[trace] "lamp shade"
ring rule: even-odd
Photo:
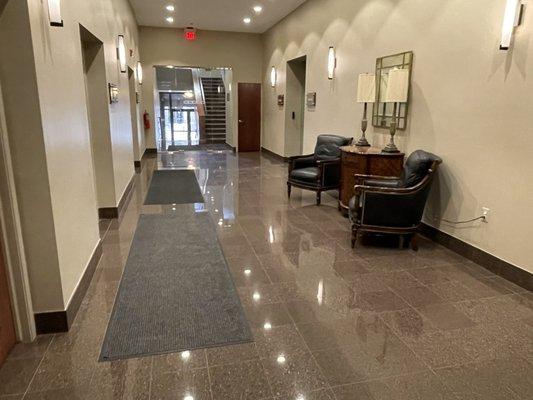
[[[335,77],[334,76],[336,65],[336,55],[335,48],[333,47],[329,47],[328,54],[328,79],[331,80]]]
[[[277,82],[277,72],[275,67],[273,66],[271,69],[270,79],[271,87],[275,87]]]
[[[141,61],[137,62],[137,78],[139,85],[142,85],[143,81],[143,71]]]
[[[357,102],[362,103],[374,103],[376,95],[376,83],[375,74],[371,73],[365,73],[359,75],[357,94]]]
[[[61,15],[61,11],[60,0],[48,0],[49,16],[50,20],[50,24],[53,26],[63,26],[63,23]]]
[[[127,67],[126,50],[124,36],[119,34],[118,38],[117,49],[117,53],[119,62],[120,70],[123,74],[127,72]]]
[[[389,72],[386,94],[385,97],[384,102],[391,102],[402,103],[408,101],[409,87],[409,75],[410,73],[408,69],[394,69]]]
[[[508,50],[510,47],[515,27],[519,25],[520,19],[521,0],[507,0],[504,17],[502,29],[502,35],[501,40],[500,49],[504,50]]]

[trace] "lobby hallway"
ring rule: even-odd
[[[315,194],[294,189],[290,202],[286,195],[287,165],[256,153],[238,155],[227,151],[163,153],[146,161],[135,179],[135,191],[122,221],[102,223],[103,256],[70,333],[44,336],[31,345],[18,344],[0,371],[0,400],[113,400],[117,399],[234,400],[321,400],[528,399],[533,391],[533,295],[428,240],[421,240],[419,253],[391,248],[357,246],[355,250],[350,249],[350,224],[337,210],[337,200],[328,194],[323,195],[323,206],[315,206]],[[192,206],[198,211],[208,210],[217,226],[220,241],[255,338],[255,343],[108,363],[96,362],[140,213],[173,213],[173,206],[142,206],[152,172],[157,168],[194,168],[207,203]]]

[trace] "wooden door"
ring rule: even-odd
[[[239,121],[238,138],[238,148],[239,152],[252,152],[260,150],[261,142],[261,84],[247,83],[238,83],[238,117]]]
[[[0,248],[0,365],[4,362],[7,356],[14,345],[16,340],[12,311],[7,278],[7,272],[1,247]]]

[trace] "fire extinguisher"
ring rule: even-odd
[[[145,130],[149,130],[151,126],[149,113],[146,110],[143,115],[144,127]]]

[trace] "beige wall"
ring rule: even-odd
[[[260,35],[252,34],[206,31],[199,31],[197,42],[188,42],[183,39],[183,31],[178,29],[140,27],[140,48],[145,76],[143,85],[142,110],[148,110],[152,123],[151,129],[146,132],[146,147],[155,148],[154,122],[157,117],[154,113],[154,84],[155,72],[153,66],[162,65],[211,67],[231,67],[233,71],[233,91],[232,95],[233,109],[237,110],[237,82],[256,83],[261,82],[262,59],[262,44]],[[232,119],[233,137],[227,137],[227,143],[233,146],[238,146],[237,134],[238,128],[237,113],[235,112]]]
[[[128,0],[72,0],[61,4],[64,27],[51,27],[48,18],[47,2],[39,0],[9,0],[2,17],[0,28],[2,40],[0,78],[3,82],[7,124],[10,137],[14,138],[12,145],[24,239],[27,254],[35,312],[62,310],[67,307],[94,250],[99,241],[97,206],[94,185],[79,28],[80,24],[104,43],[107,81],[118,84],[120,91],[120,103],[107,107],[110,119],[115,192],[118,202],[134,173],[133,164],[133,149],[127,74],[119,73],[116,57],[117,34],[125,34],[128,49],[134,49],[134,55],[127,63],[134,69],[138,56],[136,23]]]
[[[505,1],[415,0],[310,0],[265,34],[263,81],[264,93],[263,146],[279,154],[285,154],[284,143],[285,112],[276,105],[276,94],[284,94],[286,61],[307,54],[307,91],[317,91],[317,108],[306,112],[305,123],[304,152],[312,151],[317,134],[327,132],[358,137],[362,107],[355,102],[357,74],[374,70],[376,57],[411,50],[415,53],[412,93],[412,104],[408,129],[399,133],[398,143],[402,150],[409,152],[421,148],[434,152],[445,160],[427,211],[426,220],[431,225],[533,273],[533,263],[528,251],[533,219],[529,214],[533,196],[531,155],[533,151],[533,55],[531,48],[533,12],[526,12],[524,23],[517,32],[514,49],[508,52],[498,51]],[[455,221],[479,216],[482,205],[491,208],[490,223],[466,225],[458,228],[438,222],[438,216]],[[329,46],[336,46],[338,61],[336,79],[330,82],[327,78],[327,52]],[[375,145],[383,146],[387,139],[387,131],[371,129],[368,135]],[[278,67],[278,86],[273,90],[268,84],[271,65]]]

